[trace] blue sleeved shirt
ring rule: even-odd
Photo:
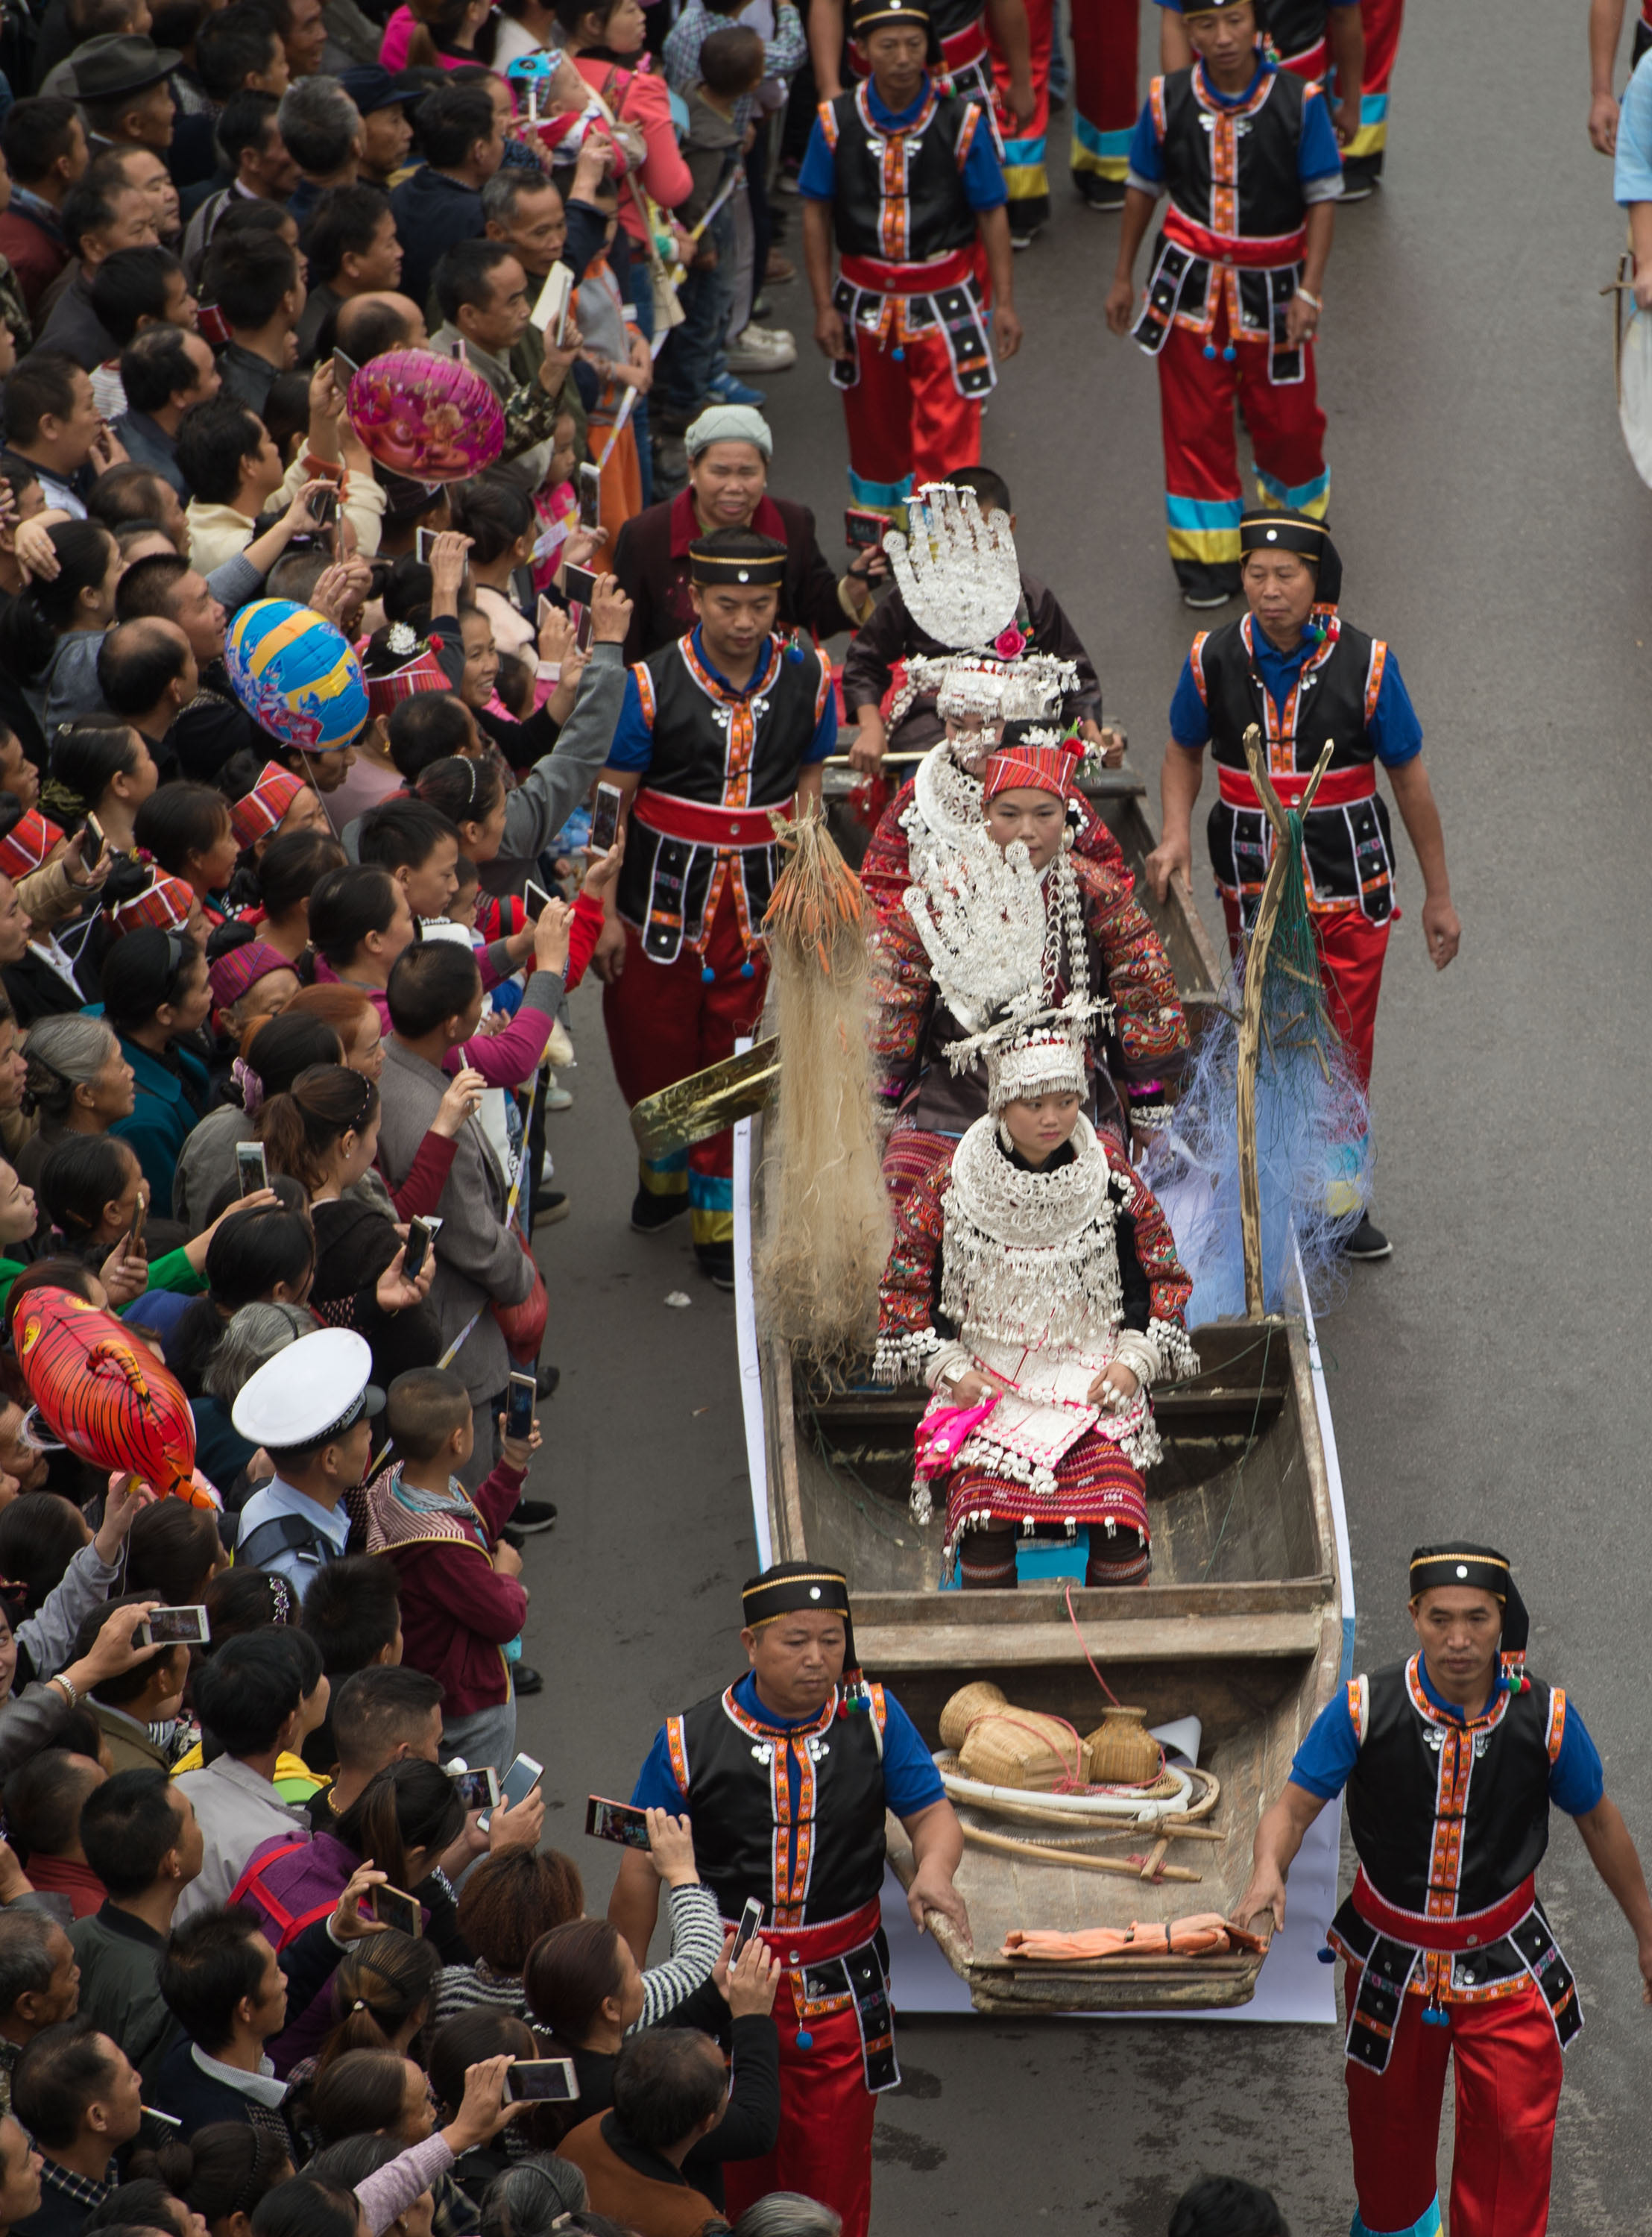
[[[1626,206],[1633,202],[1652,201],[1652,75],[1644,55],[1631,76],[1621,105],[1615,159],[1614,189],[1616,202]]]
[[[1008,201],[1007,187],[990,130],[984,128],[985,119],[975,133],[963,166],[962,179],[969,208],[977,212],[997,209]],[[817,115],[796,187],[803,199],[830,202],[835,193],[835,155]],[[868,109],[875,124],[895,129],[915,121],[931,89],[926,77],[922,93],[906,109],[892,113],[880,100],[873,84],[867,83]]]
[[[885,1720],[883,1739],[883,1772],[887,1808],[904,1820],[944,1799],[945,1792],[931,1755],[912,1722],[892,1693],[885,1691]],[[685,1798],[673,1767],[666,1732],[662,1726],[642,1769],[631,1798],[633,1805],[680,1812]],[[758,1697],[754,1674],[748,1671],[734,1689],[737,1706],[773,1729],[814,1725],[815,1718],[787,1719],[777,1716]],[[793,1847],[798,1823],[798,1766],[788,1756]],[[786,1860],[788,1878],[796,1867],[794,1853]]]
[[[1302,129],[1298,148],[1298,178],[1306,201],[1312,201],[1330,198],[1341,191],[1341,158],[1325,99],[1317,92],[1304,102]],[[1130,144],[1128,161],[1129,182],[1151,194],[1163,189],[1167,180],[1162,145],[1151,100],[1143,104]],[[1211,99],[1227,107],[1241,107],[1251,99],[1261,75],[1275,66],[1259,56],[1256,73],[1242,93],[1227,96],[1205,82]]]
[[[627,672],[621,713],[607,756],[607,766],[618,770],[646,774],[652,762],[653,736],[644,713],[635,669]],[[838,733],[835,694],[828,690],[811,742],[801,760],[806,767],[824,761],[835,749]],[[740,696],[739,689],[722,676],[707,655],[701,630],[697,626],[691,636],[694,652],[708,674],[732,696]]]
[[[1316,1719],[1293,1760],[1289,1781],[1323,1801],[1339,1794],[1358,1760],[1359,1743],[1346,1691],[1344,1687]],[[1549,1796],[1554,1806],[1576,1818],[1596,1807],[1604,1794],[1603,1771],[1599,1754],[1576,1706],[1568,1699],[1561,1745],[1549,1773]],[[1432,1705],[1448,1718],[1463,1722],[1460,1710],[1443,1701],[1429,1679],[1425,1661],[1417,1658],[1420,1681]]]
[[[1376,705],[1367,727],[1381,764],[1390,769],[1404,765],[1421,753],[1423,731],[1391,648],[1385,661]],[[1191,751],[1208,746],[1211,734],[1208,708],[1190,658],[1186,660],[1171,703],[1169,728],[1175,742]],[[1291,652],[1280,652],[1259,625],[1252,631],[1255,668],[1277,710],[1287,702],[1304,663],[1318,648],[1306,640]]]

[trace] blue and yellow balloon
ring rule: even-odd
[[[247,605],[234,617],[226,639],[225,663],[236,697],[260,727],[287,747],[322,753],[349,744],[369,718],[367,691],[357,655],[340,631],[319,612],[288,600],[263,599]]]

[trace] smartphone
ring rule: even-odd
[[[467,1811],[488,1809],[499,1800],[499,1786],[497,1776],[490,1765],[476,1769],[449,1769],[447,1775],[459,1792]]]
[[[505,1420],[505,1435],[508,1439],[525,1442],[531,1434],[536,1396],[536,1381],[535,1376],[513,1371],[509,1377],[509,1389]]]
[[[101,859],[106,843],[105,836],[95,816],[89,815],[83,830],[81,858],[82,868],[89,872]]]
[[[312,490],[308,501],[308,510],[312,522],[318,527],[330,527],[337,518],[339,499],[336,488]]]
[[[508,1769],[501,1785],[501,1801],[507,1808],[517,1806],[532,1791],[543,1775],[543,1765],[525,1753],[519,1753]],[[491,1811],[478,1820],[479,1830],[484,1833],[490,1830]]]
[[[417,1938],[422,1935],[422,1909],[416,1898],[387,1884],[369,1890],[373,1917],[378,1922]]]
[[[438,531],[420,527],[416,531],[416,557],[418,563],[428,565],[431,563],[431,551]]]
[[[359,368],[356,361],[341,349],[335,346],[332,360],[335,382],[341,393],[346,395],[351,383]]]
[[[536,923],[552,897],[531,878],[524,881],[523,906],[530,923]]]
[[[415,1282],[423,1269],[428,1251],[444,1223],[439,1216],[411,1218],[404,1267],[405,1278]]]
[[[580,465],[578,471],[579,516],[581,526],[592,530],[600,529],[600,470],[594,463],[587,462]]]
[[[236,1144],[236,1165],[240,1196],[244,1198],[269,1186],[265,1145],[260,1140]]]
[[[158,1607],[137,1627],[136,1642],[139,1646],[206,1645],[211,1641],[207,1612],[202,1605]]]
[[[747,1899],[738,1924],[729,1961],[731,1967],[737,1963],[763,1922],[764,1906],[760,1899],[754,1897]]]
[[[845,513],[846,541],[851,549],[856,551],[873,551],[881,548],[882,541],[891,525],[889,518],[883,513],[852,506]]]
[[[644,1809],[591,1796],[589,1799],[585,1830],[589,1836],[647,1852],[651,1847]]]
[[[123,1245],[124,1254],[129,1257],[140,1253],[148,1207],[147,1194],[142,1189]]]
[[[569,610],[576,618],[576,643],[580,651],[589,650],[593,617],[592,609],[597,577],[589,569],[569,564],[563,570],[563,591]]]
[[[505,2071],[504,2102],[568,2102],[577,2100],[580,2095],[574,2062],[567,2058],[517,2059]]]
[[[596,786],[590,831],[589,847],[593,854],[606,854],[615,844],[623,796],[619,788],[605,782]]]
[[[552,266],[530,314],[531,324],[542,333],[555,325],[555,340],[560,342],[572,286],[572,273],[566,265],[557,261]]]
[[[224,346],[231,340],[231,329],[224,313],[216,305],[200,305],[197,311],[197,330],[211,346],[217,348]]]
[[[451,347],[451,354],[453,360],[461,365],[468,364],[465,341],[462,337],[455,340]]]

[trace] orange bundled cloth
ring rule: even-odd
[[[1125,1955],[1138,1957],[1224,1955],[1234,1950],[1266,1951],[1267,1941],[1216,1914],[1195,1914],[1167,1924],[1133,1922],[1128,1929],[1099,1928],[1072,1933],[1043,1930],[1011,1930],[1000,1953],[1004,1957],[1063,1962],[1083,1961]]]

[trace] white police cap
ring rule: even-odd
[[[235,1399],[232,1410],[233,1426],[246,1439],[273,1451],[318,1444],[350,1429],[365,1415],[377,1415],[385,1407],[385,1394],[371,1382],[372,1351],[365,1339],[352,1330],[321,1329],[299,1338],[271,1358],[250,1377]]]

